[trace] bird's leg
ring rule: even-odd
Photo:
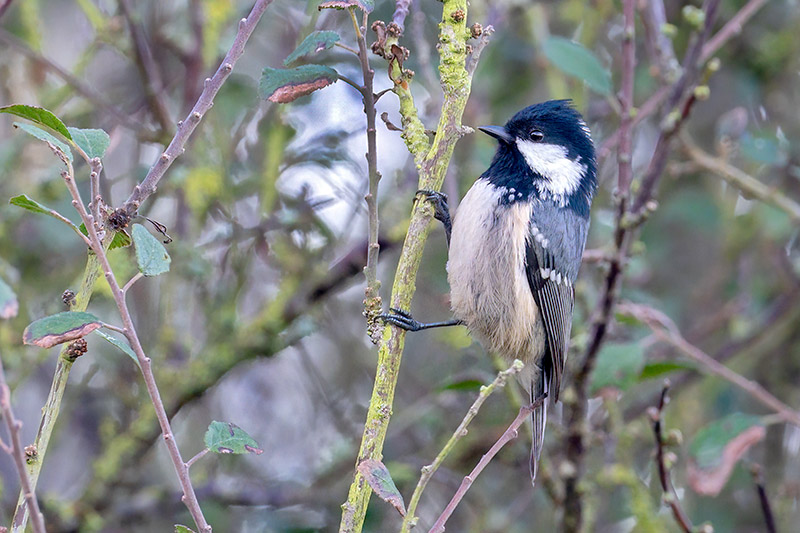
[[[462,320],[455,319],[440,322],[428,323],[421,323],[411,317],[409,313],[396,308],[390,308],[390,312],[380,314],[377,318],[381,319],[385,322],[405,330],[414,332],[426,329],[459,325],[463,324]]]
[[[431,201],[434,207],[434,218],[442,222],[445,230],[447,243],[449,248],[452,226],[452,221],[450,216],[447,195],[437,191],[421,189],[416,192],[416,196],[421,196],[430,201]]]

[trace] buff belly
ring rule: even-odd
[[[545,331],[525,273],[525,253],[532,207],[527,201],[503,206],[498,201],[501,191],[483,179],[478,179],[459,205],[453,226],[448,264],[448,278],[450,287],[451,305],[455,317],[463,321],[473,336],[488,350],[510,360],[517,358],[526,363],[526,374],[532,378],[540,374],[533,369],[540,366],[545,347]]]

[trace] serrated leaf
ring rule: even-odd
[[[0,319],[9,319],[15,317],[18,312],[18,300],[16,295],[12,288],[0,277]]]
[[[9,203],[11,204],[33,212],[52,216],[53,210],[39,203],[23,194],[10,198]]]
[[[31,124],[17,122],[13,122],[13,127],[17,128],[31,135],[40,140],[44,141],[56,153],[61,152],[63,155],[69,162],[73,161],[72,153],[68,145],[64,143],[51,134],[40,128]]]
[[[356,7],[369,14],[374,8],[374,0],[328,0],[323,2],[319,6],[319,10],[332,8],[335,9],[344,9],[352,7]]]
[[[23,333],[23,340],[25,344],[49,348],[56,345],[81,338],[101,327],[101,321],[91,313],[66,311],[36,320],[27,326]]]
[[[157,239],[145,228],[139,224],[134,224],[132,228],[132,235],[135,246],[138,266],[140,271],[145,276],[155,276],[169,271],[171,259],[162,243]]]
[[[185,525],[175,524],[174,527],[174,533],[195,533],[193,530],[186,526]]]
[[[766,431],[762,424],[760,417],[741,413],[733,413],[706,426],[697,432],[689,447],[690,457],[688,472],[689,483],[695,492],[706,495],[715,496],[720,492],[729,478],[736,464],[749,448],[764,438]]]
[[[336,32],[330,31],[314,31],[305,38],[302,42],[284,61],[284,65],[288,66],[302,57],[312,55],[331,48],[340,40],[340,36]]]
[[[363,476],[372,489],[380,498],[389,503],[403,516],[406,514],[404,502],[402,496],[396,486],[386,466],[380,461],[372,459],[367,459],[358,464],[358,470]]]
[[[66,138],[72,140],[71,135],[64,123],[54,114],[50,111],[42,107],[19,104],[0,107],[0,113],[6,113],[30,120],[35,123],[48,127],[64,136]]]
[[[313,64],[304,65],[290,69],[273,69],[268,67],[263,70],[259,86],[259,94],[262,99],[267,99],[276,103],[287,103],[325,87],[337,81],[339,76],[336,71],[326,66]]]
[[[116,347],[131,358],[140,367],[139,361],[134,351],[126,341],[119,339],[102,331],[98,329],[93,332]]]
[[[119,248],[130,246],[132,241],[130,235],[123,230],[120,230],[115,232],[114,236],[108,250],[113,250]],[[85,224],[81,223],[79,227],[80,232],[88,237],[88,232],[86,229]]]
[[[110,143],[109,135],[103,129],[82,129],[71,127],[67,128],[71,135],[74,143],[84,151],[89,158],[102,158]]]
[[[214,453],[227,454],[237,454],[252,453],[258,455],[264,452],[259,447],[257,442],[243,430],[234,424],[224,422],[214,421],[209,426],[204,439],[205,444],[208,449]]]
[[[684,370],[693,370],[697,367],[689,363],[663,362],[655,362],[651,363],[645,364],[639,375],[639,380],[642,381],[660,376],[667,373]]]
[[[603,388],[609,387],[624,391],[634,383],[639,375],[644,364],[644,354],[638,343],[628,343],[614,344],[610,343],[605,345],[598,355],[591,381],[591,390],[593,394]]]
[[[578,43],[562,37],[552,36],[543,44],[543,52],[551,64],[566,74],[583,81],[593,90],[601,94],[608,95],[612,93],[611,72],[604,67],[593,53]]]

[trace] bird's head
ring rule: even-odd
[[[503,126],[485,126],[478,129],[498,139],[499,145],[492,166],[487,172],[487,177],[497,186],[513,186],[517,190],[529,189],[531,194],[543,200],[550,199],[564,205],[573,205],[581,210],[585,207],[587,211],[596,187],[596,170],[595,153],[590,131],[582,117],[572,106],[570,100],[555,100],[532,105],[520,111]]]

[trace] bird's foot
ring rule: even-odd
[[[452,226],[452,220],[450,215],[447,195],[441,192],[427,189],[420,189],[416,191],[415,197],[420,197],[431,202],[434,208],[434,218],[440,221],[444,226],[448,244],[449,245]]]
[[[459,325],[463,324],[460,320],[454,319],[447,321],[431,323],[422,323],[412,318],[411,314],[398,308],[390,308],[390,312],[378,314],[377,318],[382,320],[386,323],[393,325],[404,330],[414,332],[426,329]]]

